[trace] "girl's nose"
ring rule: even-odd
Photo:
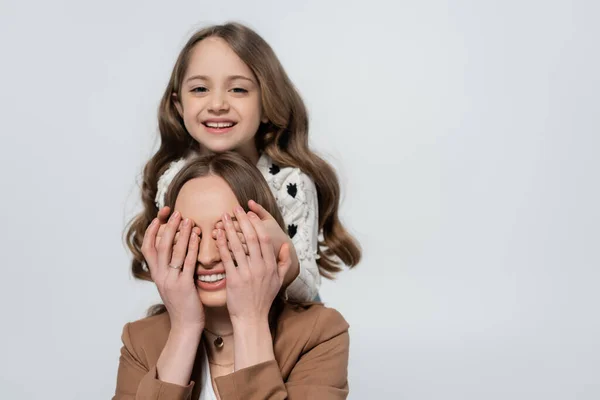
[[[226,98],[225,94],[219,91],[215,91],[212,95],[210,103],[210,111],[217,112],[226,111],[229,109],[229,105],[226,99]]]

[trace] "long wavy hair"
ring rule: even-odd
[[[145,230],[158,212],[155,202],[158,180],[172,162],[199,150],[199,145],[187,131],[182,118],[176,109],[174,95],[181,99],[181,87],[194,45],[209,37],[217,37],[223,39],[254,73],[260,87],[262,107],[268,122],[261,124],[255,136],[255,142],[259,152],[265,152],[280,166],[297,167],[313,179],[318,193],[318,223],[324,239],[318,245],[319,258],[317,262],[322,276],[332,278],[340,269],[341,262],[350,267],[356,266],[361,258],[361,250],[359,244],[346,230],[338,218],[340,195],[339,181],[333,168],[324,160],[311,151],[308,144],[308,117],[305,105],[272,49],[261,36],[246,26],[236,23],[228,23],[201,29],[192,35],[179,54],[158,109],[158,124],[161,142],[158,150],[144,166],[141,190],[143,211],[128,223],[125,240],[133,255],[131,267],[133,275],[138,279],[151,280],[149,272],[145,269],[141,246]]]

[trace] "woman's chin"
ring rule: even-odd
[[[226,307],[227,304],[225,291],[207,292],[205,291],[200,293],[200,300],[204,307],[211,308],[219,308]]]

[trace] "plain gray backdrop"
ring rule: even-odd
[[[156,144],[156,109],[178,51],[195,28],[234,19],[252,26],[272,45],[310,110],[312,146],[338,169],[343,191],[341,218],[363,246],[364,258],[358,267],[321,286],[324,302],[340,310],[351,324],[350,399],[599,399],[600,395],[599,300],[600,268],[600,160],[599,2],[595,1],[168,1],[1,1],[0,12],[0,186],[2,277],[0,281],[2,320],[0,347],[0,399],[107,399],[114,393],[122,325],[138,318],[159,298],[153,284],[134,281],[129,272],[129,257],[122,243],[123,227],[139,208],[138,176]]]

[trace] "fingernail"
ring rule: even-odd
[[[190,223],[190,221],[187,217],[183,222],[183,226],[186,227],[188,227]]]
[[[156,218],[154,218],[151,223],[151,225],[156,225],[158,221],[158,219]]]
[[[223,220],[226,222],[231,222],[231,216],[230,218],[229,214],[225,213],[223,216]]]
[[[242,207],[240,206],[236,206],[234,209],[235,212],[239,214],[239,213],[243,213],[244,211]]]

